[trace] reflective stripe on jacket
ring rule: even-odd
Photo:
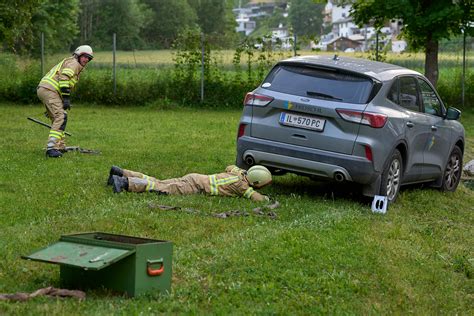
[[[82,67],[75,57],[68,57],[63,60],[52,68],[40,81],[39,86],[58,92],[61,96],[63,95],[68,96],[78,81],[80,73],[84,67]],[[61,87],[63,89],[61,92]]]
[[[210,186],[210,194],[213,195],[218,195],[219,193],[218,187],[222,185],[226,185],[229,184],[234,183],[240,180],[238,176],[232,176],[224,178],[218,179],[217,179],[216,175],[211,175],[209,176]]]

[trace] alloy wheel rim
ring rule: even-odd
[[[394,160],[393,160],[391,164],[388,172],[387,185],[387,194],[388,200],[392,200],[395,196],[399,186],[400,182],[400,165],[399,161],[396,159]]]
[[[446,168],[445,177],[446,188],[451,191],[459,180],[460,168],[460,160],[458,156],[453,154],[450,158]]]

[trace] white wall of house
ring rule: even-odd
[[[407,47],[407,45],[406,41],[402,40],[395,40],[397,41],[392,41],[392,52],[400,53],[401,52],[405,51]]]
[[[340,6],[333,5],[332,8],[332,19],[333,23],[343,19],[345,19],[349,17],[349,12],[351,8],[351,6],[350,5]]]
[[[236,32],[241,32],[245,34],[247,36],[255,30],[256,26],[256,22],[250,19],[250,15],[252,12],[250,9],[246,8],[234,8],[233,11],[235,15],[236,13],[236,18],[235,20],[237,24],[236,29],[235,27]]]

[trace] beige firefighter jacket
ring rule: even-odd
[[[207,175],[192,173],[179,178],[163,180],[159,180],[141,173],[128,170],[124,170],[124,176],[128,177],[129,191],[138,192],[153,191],[167,194],[186,195],[184,194],[204,193],[212,195],[231,196],[242,196],[257,201],[264,201],[269,199],[255,190],[250,186],[246,176],[246,171],[235,166],[235,165],[226,167],[225,172],[211,175]]]
[[[70,57],[66,58],[52,68],[41,80],[38,86],[57,92],[61,97],[70,95],[70,93],[74,88],[79,79],[80,73],[84,68],[73,55]]]

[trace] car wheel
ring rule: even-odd
[[[380,195],[387,196],[389,203],[393,203],[396,199],[400,188],[403,168],[403,163],[402,158],[400,152],[396,149],[392,154],[382,174],[380,191]]]
[[[447,191],[454,192],[459,184],[461,177],[462,156],[462,152],[458,146],[455,146],[452,151],[450,155],[444,171],[443,176],[441,188],[442,191]]]

